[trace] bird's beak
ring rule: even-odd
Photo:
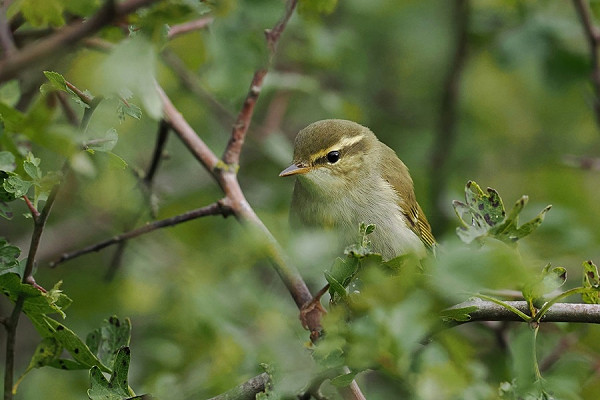
[[[300,174],[304,174],[308,172],[309,171],[309,167],[307,167],[301,164],[292,164],[281,172],[278,176],[282,177]]]

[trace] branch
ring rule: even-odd
[[[600,33],[593,23],[589,7],[587,2],[583,0],[573,0],[574,6],[583,26],[585,35],[588,43],[592,72],[591,73],[591,79],[594,91],[594,100],[593,105],[597,124],[600,126],[600,62],[598,52],[598,48],[600,44]]]
[[[430,180],[432,210],[437,210],[442,202],[450,169],[447,165],[451,155],[457,132],[457,109],[461,76],[467,56],[468,34],[468,29],[470,17],[470,5],[469,0],[454,0],[453,15],[455,24],[454,39],[454,50],[449,68],[444,82],[440,108],[440,113],[438,121],[431,159]],[[435,231],[440,229],[447,221],[441,217],[434,217],[438,214],[443,216],[443,213],[434,213],[431,221]]]
[[[134,238],[161,228],[174,226],[178,224],[205,216],[218,215],[222,215],[226,217],[232,214],[232,210],[221,201],[219,201],[207,206],[193,210],[187,212],[173,217],[153,222],[138,228],[116,236],[98,243],[70,253],[63,254],[60,258],[55,261],[50,263],[50,267],[55,267],[61,263],[91,252],[96,252],[108,246]]]
[[[266,372],[252,378],[236,387],[220,395],[213,397],[208,400],[254,400],[257,394],[265,391],[270,382],[270,375]]]
[[[549,308],[540,322],[566,322],[589,323],[600,324],[600,305],[594,304],[572,303],[556,303]],[[476,321],[515,321],[524,322],[522,318],[502,306],[490,301],[486,301],[476,298],[451,307],[450,310],[475,306],[477,309],[469,313],[470,321],[453,321],[448,325],[453,326]],[[506,301],[505,303],[513,307],[528,316],[531,316],[528,305],[526,301]]]
[[[4,82],[18,76],[22,71],[31,66],[35,65],[45,58],[70,47],[86,37],[92,35],[111,22],[131,13],[140,8],[151,4],[158,0],[129,0],[125,2],[115,4],[115,0],[107,0],[104,5],[100,8],[96,14],[84,22],[78,21],[67,26],[46,38],[34,43],[22,50],[13,53],[10,58],[3,59],[0,63],[0,82]]]
[[[176,25],[170,28],[167,34],[167,38],[170,40],[180,35],[199,30],[205,28],[213,22],[214,18],[210,17],[204,17],[199,19]]]
[[[264,79],[267,73],[267,67],[258,69],[254,75],[250,87],[242,108],[234,125],[229,142],[222,157],[223,162],[230,166],[237,166],[239,163],[239,158],[246,134],[252,118],[254,107],[260,93]],[[278,23],[271,29],[265,30],[265,35],[270,53],[270,61],[274,55],[277,44],[297,4],[297,0],[288,0],[286,4],[286,9],[284,14]]]
[[[0,7],[0,45],[2,49],[2,58],[8,58],[12,56],[17,50],[8,21],[6,17],[6,10],[8,7],[3,1]]]
[[[26,297],[22,294],[17,297],[15,305],[9,319],[5,325],[7,333],[6,344],[5,371],[4,380],[4,400],[10,400],[14,397],[12,391],[14,379],[14,366],[15,352],[16,332],[25,298]],[[32,274],[35,262],[35,258],[39,247],[40,241],[46,222],[59,190],[61,184],[56,184],[52,189],[40,214],[33,214],[34,227],[29,248],[26,265],[23,275],[22,282],[33,285],[39,289],[44,290],[36,284]],[[63,171],[66,171],[67,162],[63,166]]]
[[[150,163],[147,171],[143,179],[144,184],[148,188],[152,187],[152,183],[160,162],[163,156],[164,150],[168,136],[169,130],[169,125],[165,120],[161,120],[159,124],[159,128],[151,162]]]

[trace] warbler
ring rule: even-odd
[[[345,244],[355,243],[360,223],[375,224],[376,228],[369,237],[373,251],[381,254],[385,261],[410,252],[422,258],[435,246],[435,240],[426,217],[416,199],[413,182],[407,168],[392,149],[380,141],[371,130],[355,122],[337,119],[329,119],[312,123],[298,133],[295,139],[293,161],[291,165],[280,173],[281,177],[296,176],[290,212],[290,221],[309,226],[333,229]]]

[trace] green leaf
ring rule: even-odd
[[[24,166],[25,172],[33,179],[34,183],[42,178],[42,172],[39,166],[41,160],[33,156],[33,155],[30,151],[23,163],[23,168]]]
[[[552,267],[549,262],[542,270],[541,274],[536,280],[525,285],[522,290],[523,296],[529,303],[534,305],[539,308],[539,303],[543,300],[543,296],[557,289],[563,285],[567,278],[567,273],[565,268],[561,267]]]
[[[44,366],[49,365],[62,353],[62,345],[57,340],[52,337],[44,337],[37,347],[27,368],[15,383],[13,387],[13,393],[16,393],[20,383],[29,372],[35,368],[40,368]]]
[[[18,265],[18,258],[21,252],[19,248],[15,246],[10,245],[4,238],[0,238],[0,273],[4,272],[7,269],[12,268]]]
[[[6,151],[0,151],[0,171],[10,172],[14,171],[16,167],[16,163],[14,155],[10,152]]]
[[[62,0],[46,0],[42,1],[36,0],[22,0],[21,7],[21,11],[26,21],[36,28],[45,28],[49,26],[59,27],[65,24],[65,21],[62,14],[64,7]]]
[[[471,319],[470,313],[478,310],[478,306],[466,306],[468,307],[456,308],[452,308],[446,309],[441,312],[441,317],[443,321],[448,322],[453,321],[464,322],[472,320]]]
[[[10,172],[8,178],[4,179],[2,186],[5,191],[12,194],[16,198],[22,197],[27,194],[29,190],[33,183],[32,182],[23,180],[19,175]]]
[[[0,215],[4,218],[9,220],[13,218],[13,213],[11,209],[7,203],[3,201],[0,201]],[[2,190],[0,190],[0,193],[2,193]]]
[[[597,267],[591,260],[590,260],[583,263],[583,288],[598,288],[600,285],[600,278]],[[600,291],[595,291],[588,293],[582,293],[582,299],[585,303],[590,304],[600,304]]]
[[[355,372],[351,372],[349,373],[340,375],[335,377],[330,380],[331,384],[337,387],[344,387],[350,385],[350,384],[354,379],[357,373]]]
[[[121,348],[129,345],[131,334],[131,322],[127,317],[120,321],[116,316],[112,316],[108,320],[104,320],[103,325],[90,333],[86,338],[86,344],[93,353],[97,354],[102,363],[112,369],[117,351]]]
[[[324,15],[331,14],[335,9],[339,0],[300,0],[298,6],[298,14],[306,18],[315,18],[320,15]]]
[[[121,400],[131,398],[132,394],[129,389],[128,382],[128,372],[130,360],[130,351],[129,347],[123,347],[117,352],[115,367],[109,382],[104,376],[98,367],[92,367],[90,371],[90,388],[87,392],[88,396],[91,400]]]
[[[14,79],[7,82],[0,86],[0,102],[1,102],[12,107],[14,107],[17,103],[20,98],[21,94],[20,85],[18,80]]]
[[[473,181],[469,181],[465,188],[465,203],[454,200],[453,205],[456,214],[461,224],[457,229],[457,234],[466,244],[487,237],[491,237],[509,244],[514,243],[518,240],[530,234],[542,223],[546,213],[550,210],[551,206],[548,206],[543,210],[532,220],[519,227],[518,222],[519,215],[527,203],[528,197],[522,196],[507,215],[501,198],[495,189],[488,188],[486,193]]]
[[[44,315],[43,318],[44,322],[54,331],[52,335],[68,352],[75,361],[89,368],[95,366],[106,372],[110,372],[110,369],[105,366],[92,352],[89,348],[75,333],[64,325],[55,320]]]
[[[336,280],[329,272],[325,271],[324,273],[327,281],[330,285],[330,287],[329,291],[333,299],[334,296],[337,295],[342,298],[345,298],[347,295],[345,287]]]
[[[138,120],[141,119],[142,111],[140,107],[134,104],[129,102],[121,101],[117,108],[117,114],[120,121],[122,122],[125,120],[125,116],[129,116]]]
[[[75,102],[79,105],[84,108],[89,108],[90,106],[81,99],[67,84],[67,82],[64,77],[60,74],[56,72],[52,71],[43,71],[44,74],[50,83],[44,84],[40,87],[41,94],[47,94],[55,90],[62,91],[68,93]],[[91,99],[95,98],[88,90],[83,92]]]
[[[111,128],[105,133],[104,137],[90,140],[84,143],[84,148],[89,151],[90,149],[92,154],[96,151],[104,152],[108,152],[112,150],[115,146],[118,140],[118,135],[117,131],[113,128]]]
[[[25,300],[23,306],[23,311],[31,318],[41,317],[41,315],[57,313],[64,318],[65,315],[63,311],[71,304],[72,300],[59,289],[61,282],[57,283],[54,288],[44,293],[30,285],[21,282],[21,277],[15,273],[5,273],[0,276],[0,290],[14,302],[15,302],[19,295],[25,296]]]

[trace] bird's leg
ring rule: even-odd
[[[320,313],[325,315],[326,311],[323,307],[320,302],[321,297],[329,290],[330,285],[328,283],[309,301],[304,304],[301,308],[299,317],[301,321],[302,325],[305,329],[309,330],[309,324],[307,320],[308,315],[317,309]]]

